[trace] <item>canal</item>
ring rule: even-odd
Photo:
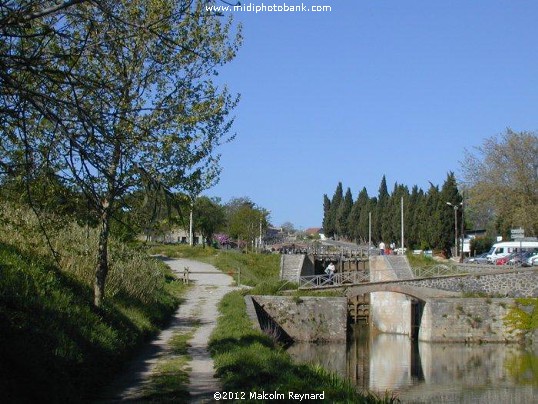
[[[411,341],[406,335],[386,334],[370,335],[367,327],[357,325],[347,343],[314,344],[310,343],[295,343],[287,350],[297,362],[318,364],[350,380],[361,390],[368,390],[383,394],[386,390],[394,392],[403,403],[538,403],[538,350],[532,351],[516,344],[491,344],[433,343]]]

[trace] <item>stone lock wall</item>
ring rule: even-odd
[[[504,324],[504,318],[512,305],[516,304],[513,298],[448,298],[446,299],[431,299],[424,307],[419,335],[419,340],[434,342],[518,342],[521,338],[520,334],[511,332]]]
[[[345,341],[347,333],[347,299],[343,297],[307,297],[267,296],[247,296],[246,299],[250,299],[256,309],[256,315],[251,309],[248,314],[252,317],[257,316],[252,320],[259,325],[267,323],[267,317],[276,323],[286,335],[295,341]]]

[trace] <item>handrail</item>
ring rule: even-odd
[[[299,288],[315,288],[329,286],[340,286],[346,284],[352,284],[369,282],[369,273],[364,271],[348,271],[344,272],[337,272],[331,277],[328,275],[317,275],[301,276],[299,279]]]
[[[417,267],[411,268],[413,274],[411,279],[422,278],[431,278],[455,275],[463,275],[498,272],[499,269],[509,269],[505,267],[502,268],[498,266],[488,265],[479,266],[475,264],[470,265],[460,264],[436,264],[436,265],[425,267]],[[332,286],[332,287],[352,284],[367,283],[371,282],[369,271],[347,271],[345,272],[337,272],[330,278],[328,274],[316,275],[300,276],[299,281],[299,289],[312,288],[319,288]],[[394,274],[394,270],[381,270],[374,273],[384,272]],[[387,280],[396,281],[397,279],[384,279]],[[381,279],[376,282],[384,282]],[[511,268],[518,268],[511,265]]]

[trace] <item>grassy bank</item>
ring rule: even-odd
[[[109,286],[104,305],[99,308],[93,306],[92,276],[94,263],[92,231],[53,217],[46,218],[50,227],[49,240],[58,255],[53,258],[33,215],[26,211],[3,207],[0,222],[0,340],[0,391],[5,402],[78,402],[98,394],[135,350],[166,324],[178,305],[184,286],[175,280],[171,272],[160,260],[148,258],[144,253],[114,242],[111,248],[111,269]]]
[[[276,254],[256,254],[252,253],[246,254],[229,250],[221,250],[208,247],[180,245],[156,245],[149,248],[149,254],[162,254],[171,257],[192,259],[208,263],[215,266],[221,271],[232,274],[237,281],[237,272],[240,271],[240,280],[241,284],[251,286],[257,286],[264,284],[268,289],[279,288],[283,283],[279,281],[280,261],[280,255]]]
[[[287,394],[291,391],[297,393],[324,393],[324,398],[327,402],[348,403],[387,403],[395,401],[392,397],[378,397],[372,394],[363,395],[357,392],[353,385],[317,366],[303,365],[294,364],[289,356],[283,349],[276,345],[272,339],[252,327],[251,323],[246,314],[243,294],[239,292],[233,292],[224,297],[220,305],[220,315],[217,326],[210,338],[210,349],[215,362],[217,374],[223,384],[223,391],[248,392],[277,392]],[[256,400],[244,400],[248,403]]]

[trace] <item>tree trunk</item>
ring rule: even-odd
[[[108,238],[109,234],[110,212],[108,202],[104,202],[101,217],[98,251],[98,257],[95,276],[94,293],[94,304],[96,307],[100,307],[104,298],[106,277],[108,273]]]

